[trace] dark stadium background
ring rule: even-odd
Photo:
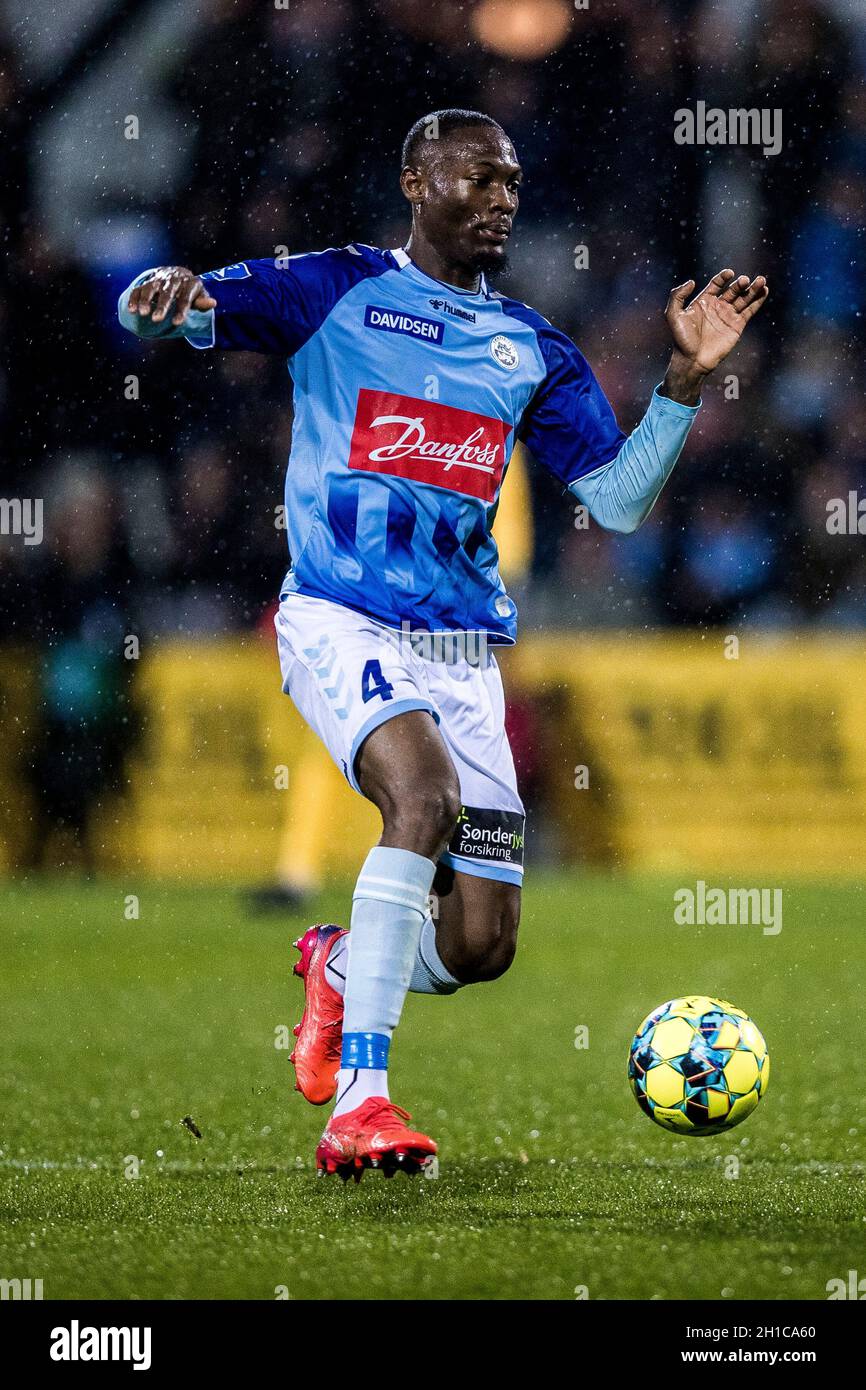
[[[346,1300],[592,1300],[590,1336],[610,1362],[663,1376],[709,1322],[812,1325],[819,1302],[866,1291],[866,1114],[855,1049],[865,973],[863,844],[866,840],[866,536],[828,532],[827,501],[865,492],[866,5],[860,0],[547,0],[0,0],[0,425],[0,533],[15,498],[45,499],[44,542],[0,534],[0,1303],[17,1281],[88,1322],[148,1321],[183,1299],[181,1347],[154,1336],[155,1362],[202,1371],[246,1330],[221,1303],[203,1332],[191,1302]],[[456,103],[488,110],[512,135],[528,175],[504,292],[529,301],[574,337],[602,379],[625,431],[639,421],[670,351],[662,315],[670,286],[726,267],[768,275],[772,297],[711,383],[680,463],[648,523],[630,538],[576,528],[573,504],[541,469],[531,471],[536,544],[530,574],[515,587],[522,640],[500,656],[527,823],[527,878],[516,966],[501,979],[438,1000],[409,995],[394,1052],[394,1096],[441,1145],[439,1181],[314,1182],[314,1152],[325,1116],[295,1093],[289,1050],[302,1005],[291,943],[313,921],[348,923],[353,880],[379,825],[282,694],[270,615],[286,565],[284,533],[275,527],[293,419],[284,362],[137,342],[116,324],[117,294],[141,269],[175,260],[199,269],[359,240],[393,248],[409,230],[397,183],[401,138],[419,114]],[[652,1008],[696,991],[730,1001],[760,1027],[772,1058],[772,1082],[754,1117],[716,1137],[676,1137],[639,1112],[625,1072],[630,1039]],[[696,104],[783,110],[783,150],[675,145],[674,112]],[[784,901],[784,922],[677,920],[679,894],[717,888]],[[281,1359],[311,1324],[288,1302],[278,1319]],[[600,1303],[627,1300],[627,1332],[599,1340]],[[842,1341],[839,1308],[816,1342],[821,1369]],[[43,1360],[26,1313],[4,1324]]]
[[[28,764],[29,781],[44,794],[55,757],[96,787],[114,784],[135,725],[124,704],[129,664],[116,657],[121,634],[208,636],[265,625],[285,566],[284,534],[273,526],[293,423],[288,382],[281,360],[192,352],[184,343],[144,349],[116,325],[116,294],[140,268],[172,260],[203,271],[242,258],[311,250],[356,239],[392,247],[404,241],[408,219],[397,186],[400,141],[410,123],[430,108],[460,104],[490,111],[513,136],[527,175],[506,291],[535,305],[574,337],[597,371],[627,431],[637,423],[668,354],[662,312],[669,287],[692,274],[702,284],[720,265],[769,275],[772,301],[712,384],[681,464],[648,525],[632,538],[578,532],[560,487],[539,468],[532,472],[536,543],[530,579],[519,587],[523,629],[655,627],[861,627],[866,619],[866,562],[860,537],[827,537],[825,503],[863,482],[866,442],[863,288],[866,278],[866,14],[848,1],[594,0],[582,11],[561,0],[432,4],[427,0],[295,0],[286,9],[257,0],[140,0],[134,4],[77,0],[52,13],[7,0],[0,30],[0,138],[7,172],[0,192],[6,273],[1,293],[3,494],[45,497],[45,545],[0,536],[0,640],[51,651],[67,638],[109,653],[96,715],[77,737],[65,715],[52,742],[51,677],[43,690],[42,737]],[[784,110],[783,152],[674,145],[673,111],[697,101]],[[738,375],[740,400],[725,401],[722,380],[729,370]],[[575,246],[589,247],[589,269],[574,269]],[[139,118],[139,139],[123,138],[127,115]],[[125,399],[127,375],[139,377],[140,399]],[[63,818],[62,789],[46,813]]]

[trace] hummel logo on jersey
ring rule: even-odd
[[[436,298],[428,301],[433,308],[437,310],[472,323],[476,323],[476,317],[475,313],[461,308],[452,304],[445,300]]]
[[[442,342],[444,326],[441,322],[386,309],[373,305],[368,305],[365,312],[364,322],[365,326],[424,339],[438,344]]]
[[[349,457],[349,468],[390,474],[468,494],[492,503],[501,482],[507,439],[512,426],[501,420],[436,402],[360,388]]]

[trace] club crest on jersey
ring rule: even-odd
[[[491,503],[495,498],[501,481],[507,440],[512,428],[505,421],[443,404],[392,393],[360,388],[348,463],[351,469],[389,474],[463,493]]]
[[[439,344],[443,341],[444,326],[441,322],[373,305],[368,305],[365,312],[364,321],[365,326],[414,337]]]
[[[510,371],[516,369],[519,364],[519,354],[516,346],[511,339],[503,335],[496,335],[490,343],[490,353],[499,365]]]

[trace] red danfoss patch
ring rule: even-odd
[[[397,394],[360,388],[349,457],[349,468],[390,474],[472,495],[487,502],[493,501],[499,488],[505,459],[505,446],[512,427],[504,421],[433,401],[422,400]]]

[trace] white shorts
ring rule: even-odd
[[[518,793],[513,760],[504,725],[504,698],[499,668],[491,651],[470,662],[463,654],[452,660],[436,659],[436,648],[419,653],[420,641],[385,627],[365,615],[327,600],[293,593],[283,596],[275,621],[284,691],[320,738],[356,792],[355,759],[361,744],[374,729],[394,716],[412,710],[427,710],[435,718],[459,777],[462,810],[454,835],[440,862],[459,872],[521,884],[523,876],[524,809]]]

